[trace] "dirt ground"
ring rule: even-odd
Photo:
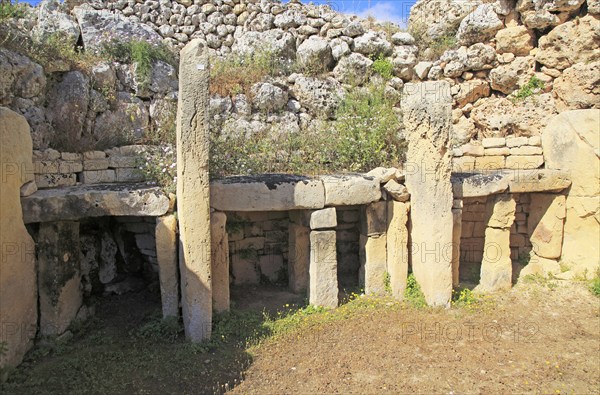
[[[490,394],[508,393],[557,394],[600,394],[600,299],[592,295],[584,284],[521,284],[509,292],[491,297],[476,308],[456,307],[447,310],[411,307],[383,300],[365,298],[331,312],[318,312],[306,318],[311,325],[299,325],[272,337],[262,315],[263,308],[277,316],[276,310],[289,310],[302,299],[282,288],[267,286],[232,289],[235,310],[228,318],[217,321],[211,343],[197,346],[185,341],[179,328],[174,331],[160,324],[160,295],[148,292],[110,297],[99,302],[94,320],[78,331],[66,345],[36,348],[0,389],[1,394],[211,394],[230,391],[235,394],[296,394],[349,393]],[[266,340],[248,343],[244,339],[258,337]]]
[[[600,394],[600,301],[581,285],[560,285],[552,289],[542,285],[532,284],[519,286],[508,293],[491,298],[487,306],[479,311],[469,311],[465,309],[435,310],[402,309],[398,311],[374,311],[345,320],[331,323],[312,333],[292,334],[255,350],[252,366],[245,372],[245,380],[231,392],[238,394],[252,393],[263,394],[370,393],[469,394],[529,393],[536,394]]]

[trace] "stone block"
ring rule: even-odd
[[[143,172],[136,168],[118,168],[114,171],[116,171],[116,182],[137,182],[144,181],[145,178]]]
[[[511,289],[512,280],[512,265],[510,243],[510,230],[507,228],[497,228],[487,227],[485,234],[485,242],[482,262],[481,265],[481,275],[479,284],[474,290],[481,292],[492,292]]]
[[[524,170],[531,169],[536,169],[540,167],[544,162],[544,157],[541,155],[519,156],[507,156],[506,161],[505,167],[508,169]]]
[[[359,221],[360,215],[359,210],[343,210],[345,211],[341,211],[341,215],[343,222],[348,223],[355,223]],[[340,212],[339,209],[338,212]]]
[[[108,158],[109,168],[131,168],[138,167],[140,164],[141,158],[134,156],[111,156]]]
[[[159,274],[163,318],[179,316],[179,286],[177,252],[177,221],[175,215],[168,215],[163,217],[158,217],[156,223],[155,235],[156,243],[156,251]]]
[[[325,229],[335,228],[337,226],[337,222],[336,209],[333,207],[314,211],[310,214],[310,227],[312,230]]]
[[[546,169],[536,169],[532,170],[513,172],[509,182],[509,189],[511,193],[540,192],[556,192],[568,188],[571,184],[570,176],[566,171]]]
[[[36,192],[37,192],[38,188],[36,183],[34,182],[36,181],[29,181],[24,184],[24,185],[20,187],[20,196],[22,197],[26,197],[31,195]]]
[[[111,169],[106,170],[91,170],[87,171],[85,170],[81,173],[81,177],[80,179],[82,183],[87,184],[112,183],[116,181],[116,175],[115,170]]]
[[[211,215],[211,266],[212,288],[212,296],[213,310],[216,312],[228,311],[230,307],[229,270],[229,248],[228,237],[226,229],[226,223],[227,217],[225,213],[219,212],[213,212]]]
[[[385,283],[385,279],[387,272],[387,254],[386,250],[387,242],[387,234],[382,234],[371,236],[360,235],[360,247],[359,254],[361,266],[359,274],[360,277],[359,282],[364,286],[365,294],[382,295],[386,295]]]
[[[83,153],[83,159],[86,160],[95,160],[102,159],[106,158],[106,153],[102,151],[89,151]]]
[[[473,235],[473,231],[475,223],[474,222],[466,221],[462,221],[461,232],[462,237],[467,238],[472,237]]]
[[[452,161],[452,172],[456,173],[473,172],[475,168],[475,157],[467,156],[457,158],[456,156]]]
[[[76,185],[77,181],[75,174],[35,174],[35,182],[38,188],[53,188],[67,186],[72,186]]]
[[[293,293],[299,293],[308,290],[309,278],[310,250],[310,228],[300,225],[291,223],[289,226],[289,244],[288,249],[289,253],[288,264],[289,286]]]
[[[61,154],[59,151],[49,148],[48,149],[42,150],[33,150],[32,152],[32,156],[34,161],[53,161],[61,158]]]
[[[563,237],[563,231],[566,214],[566,197],[562,195],[535,193],[531,195],[530,210],[528,220],[528,231],[533,250],[537,256],[549,259],[557,259],[561,257]]]
[[[86,170],[104,170],[108,169],[109,165],[109,162],[107,158],[104,158],[100,159],[87,159],[83,161],[83,169]]]
[[[383,234],[387,231],[387,202],[381,201],[362,206],[360,213],[361,213],[359,226],[361,234],[368,236]]]
[[[325,192],[325,206],[329,206],[360,205],[378,201],[381,197],[380,182],[378,178],[358,175],[332,175],[330,176],[322,176],[321,179],[323,183]]]
[[[396,173],[397,169],[392,167],[392,168],[391,168],[378,167],[374,169],[365,174],[369,177],[374,177],[378,179],[379,179],[380,184],[384,184],[394,178]]]
[[[310,255],[309,278],[309,303],[313,305],[331,308],[336,308],[338,304],[337,258],[336,249],[336,236],[335,231],[312,231],[310,234]]]
[[[501,147],[497,148],[486,148],[484,152],[484,156],[507,156],[511,154],[510,149],[507,147]]]
[[[81,281],[79,257],[79,223],[73,221],[40,223],[38,238],[38,280],[40,319],[40,335],[51,336],[63,334],[75,318],[82,303]]]
[[[506,229],[510,229],[515,219],[516,203],[512,196],[508,194],[496,195],[488,198],[488,201],[486,207],[486,218],[488,218],[487,227]]]
[[[410,200],[410,195],[407,189],[404,185],[400,184],[394,180],[389,180],[383,187],[386,193],[394,200],[401,202],[406,202]]]
[[[510,148],[510,155],[541,155],[542,153],[542,148],[538,146],[523,145],[525,146]]]
[[[224,180],[218,180],[211,182],[211,204],[213,208],[222,211],[282,211],[302,209],[319,209],[325,206],[325,192],[321,181],[305,177],[286,175],[266,175],[258,177],[231,177]]]
[[[54,174],[59,173],[59,161],[37,161],[33,163],[34,174]]]
[[[460,148],[462,148],[463,156],[470,156],[479,157],[484,155],[484,148],[483,146],[478,144],[469,143],[464,145]]]
[[[510,177],[506,176],[501,173],[497,173],[483,174],[475,173],[473,174],[456,174],[451,178],[454,198],[465,198],[482,197],[503,192],[508,189]]]
[[[477,157],[475,163],[475,169],[481,171],[489,171],[503,169],[505,166],[505,157],[500,155],[496,156],[487,156]]]
[[[452,279],[453,287],[457,287],[459,284],[459,277],[460,255],[460,248],[462,233],[462,209],[452,209],[453,219],[453,227],[452,254]]]
[[[390,285],[392,296],[398,299],[402,299],[406,288],[406,282],[408,274],[408,263],[409,259],[408,242],[408,230],[407,226],[410,207],[409,203],[404,203],[393,201],[388,201],[387,213],[388,223],[387,227],[386,250],[387,272],[389,273]]]
[[[541,140],[541,136],[530,136],[528,140],[528,145],[535,146],[541,146],[542,144]]]
[[[528,137],[510,137],[506,139],[506,146],[510,148],[523,146],[528,144]]]
[[[79,153],[72,153],[62,152],[61,155],[61,159],[65,161],[77,161],[81,162],[83,158],[83,155]]]
[[[506,143],[506,139],[503,137],[500,137],[496,138],[486,138],[482,139],[482,146],[485,148],[490,148],[505,147]]]
[[[59,173],[65,174],[74,173],[80,172],[83,171],[83,165],[81,161],[59,161]]]

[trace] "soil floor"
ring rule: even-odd
[[[600,299],[592,295],[584,285],[560,282],[556,284],[520,284],[508,292],[491,296],[478,308],[456,307],[449,309],[416,308],[412,307],[386,308],[384,303],[371,308],[356,309],[333,320],[315,320],[316,324],[290,331],[247,348],[240,336],[261,327],[260,316],[241,330],[235,341],[195,348],[185,341],[181,333],[169,341],[139,336],[141,327],[148,329],[149,318],[159,314],[159,296],[145,292],[103,299],[98,305],[93,323],[76,334],[66,345],[36,348],[0,389],[1,394],[68,394],[72,393],[149,394],[209,394],[230,391],[235,394],[388,394],[498,394],[502,393],[561,394],[600,394]],[[284,304],[300,303],[298,296],[276,287],[251,287],[232,290],[235,309],[242,311],[275,311]]]

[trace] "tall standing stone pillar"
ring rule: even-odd
[[[38,313],[36,283],[35,245],[24,224],[20,194],[21,187],[25,184],[33,182],[32,143],[29,126],[24,117],[5,107],[0,107],[0,316],[1,332],[0,343],[5,342],[5,349],[0,354],[0,383],[3,378],[2,372],[18,365],[22,360],[24,355],[31,347],[36,334]]]
[[[180,53],[179,86],[179,97],[177,117],[177,198],[180,238],[180,252],[179,256],[181,280],[182,312],[186,337],[195,342],[199,342],[210,337],[212,320],[211,248],[210,222],[209,159],[209,135],[207,110],[209,99],[208,87],[209,81],[209,68],[206,44],[198,39],[194,39]]]
[[[488,292],[510,289],[512,282],[512,265],[510,245],[510,229],[515,219],[516,203],[512,195],[495,195],[488,198],[486,209],[487,227],[485,231],[485,238],[480,283],[476,288],[477,291]]]
[[[311,230],[310,235],[310,253],[309,276],[309,302],[314,305],[332,308],[336,308],[338,304],[337,258],[336,239],[336,231],[329,229],[334,229],[337,225],[336,208],[325,208],[327,209],[317,210],[310,213],[309,225]]]
[[[309,282],[310,247],[310,228],[296,223],[290,223],[289,228],[289,246],[288,261],[289,271],[289,286],[292,292],[297,293],[307,291]]]
[[[453,221],[452,209],[453,199],[451,181],[451,154],[449,148],[449,137],[452,126],[451,118],[452,102],[449,83],[443,81],[405,84],[402,100],[403,118],[408,144],[406,170],[406,185],[411,195],[411,247],[412,269],[429,305],[440,306],[449,306],[452,292],[452,243]]]
[[[229,246],[228,237],[226,229],[226,223],[227,217],[225,213],[221,212],[213,212],[211,215],[211,238],[212,242],[211,249],[212,280],[213,302],[213,309],[217,312],[229,311],[230,307],[229,268]]]
[[[453,219],[453,230],[452,237],[453,235],[452,250],[452,281],[453,287],[458,287],[460,282],[459,278],[460,262],[460,247],[462,231],[462,207],[456,207],[452,209]]]

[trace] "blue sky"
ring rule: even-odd
[[[312,2],[316,4],[329,4],[334,10],[345,13],[358,15],[363,17],[372,16],[381,21],[388,21],[397,23],[401,25],[405,25],[411,7],[415,2],[415,0],[329,0],[313,0]],[[32,4],[37,4],[41,0],[20,0],[20,2],[26,2]],[[311,1],[306,0],[302,0],[303,3],[308,3]]]

